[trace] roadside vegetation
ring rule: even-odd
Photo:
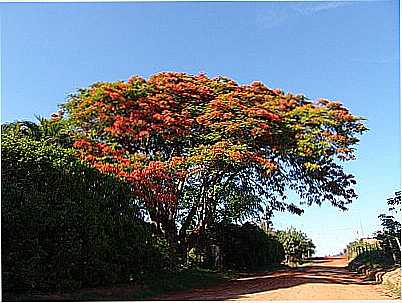
[[[377,281],[383,285],[392,295],[400,298],[401,289],[400,288],[400,279],[401,271],[400,267],[401,259],[401,250],[400,246],[401,240],[401,225],[400,221],[401,201],[401,192],[397,191],[392,198],[387,199],[387,203],[389,207],[388,213],[379,215],[381,222],[382,229],[376,232],[373,238],[369,239],[361,239],[348,244],[347,251],[348,256],[351,260],[348,265],[349,269],[365,274],[368,279]]]
[[[306,97],[268,88],[258,81],[246,86],[224,77],[209,78],[205,75],[194,76],[182,73],[159,73],[148,78],[133,77],[127,82],[97,83],[70,96],[60,110],[48,118],[38,118],[38,122],[24,121],[3,124],[1,142],[2,168],[2,267],[3,299],[28,298],[34,299],[46,293],[72,293],[85,289],[122,287],[134,290],[127,295],[127,299],[173,290],[220,282],[229,271],[270,270],[284,262],[298,262],[314,253],[314,244],[305,234],[294,229],[272,233],[265,231],[259,227],[264,218],[278,211],[287,211],[299,215],[303,213],[303,205],[329,203],[345,211],[355,197],[353,176],[344,171],[338,160],[354,160],[354,147],[365,128],[361,118],[353,115],[340,103],[327,100],[309,101]],[[299,196],[299,201],[288,201],[287,194],[291,190]]]
[[[103,286],[142,280],[148,276],[173,269],[174,262],[166,241],[162,238],[156,236],[151,225],[142,220],[140,210],[133,202],[127,184],[100,173],[74,157],[71,150],[51,145],[44,140],[34,140],[28,137],[2,134],[2,269],[3,291],[31,289],[39,290],[58,289],[74,289],[93,286]]]
[[[288,265],[296,266],[303,263],[303,261],[313,256],[315,250],[315,246],[312,240],[308,238],[306,234],[301,231],[299,231],[294,228],[291,228],[285,231],[278,231],[276,234],[278,239],[283,246],[285,251],[285,260]]]

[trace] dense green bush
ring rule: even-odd
[[[267,235],[264,231],[254,224],[248,223],[241,225],[223,223],[219,223],[209,230],[207,234],[207,242],[209,246],[212,244],[219,246],[222,257],[222,267],[230,269],[236,269],[247,270],[268,268],[278,264],[284,259],[284,250],[282,245],[274,237]],[[213,262],[210,257],[211,255],[207,250],[205,261],[211,266]]]
[[[389,267],[395,264],[391,256],[385,252],[381,250],[373,250],[371,251],[365,251],[356,256],[353,260],[349,262],[348,267],[349,269],[353,270],[357,270],[362,266],[370,268],[381,267]]]
[[[315,246],[311,239],[307,237],[307,235],[301,231],[297,230],[293,227],[292,227],[287,230],[283,231],[277,231],[276,236],[284,248],[286,257],[286,261],[290,264],[296,262],[302,261],[302,260],[312,256],[315,251]]]
[[[1,190],[2,198],[2,259],[3,289],[12,291],[32,289],[71,289],[88,286],[108,285],[139,280],[151,274],[160,272],[169,266],[168,249],[165,242],[153,235],[151,226],[143,222],[137,204],[132,200],[128,186],[83,164],[73,156],[73,151],[52,145],[43,140],[37,140],[27,137],[10,134],[3,134],[1,141],[2,168],[1,172],[2,182]]]

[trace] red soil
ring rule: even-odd
[[[317,259],[313,260],[311,265],[298,268],[280,270],[273,272],[252,274],[245,277],[232,280],[209,288],[199,289],[194,289],[190,291],[170,294],[152,298],[147,300],[391,300],[391,298],[385,294],[379,285],[374,285],[373,282],[365,281],[363,276],[351,272],[346,269],[347,261],[345,257],[329,257],[327,258]]]

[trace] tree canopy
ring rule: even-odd
[[[166,72],[153,75],[147,80],[135,75],[126,82],[96,83],[73,94],[63,106],[67,113],[68,124],[75,136],[74,145],[80,157],[104,173],[111,173],[131,183],[134,196],[145,205],[151,219],[160,231],[166,235],[171,242],[184,242],[189,233],[201,232],[215,221],[230,221],[243,220],[257,215],[265,208],[275,211],[289,211],[300,214],[304,205],[327,202],[344,210],[356,195],[353,189],[354,177],[344,171],[339,160],[354,160],[355,144],[359,141],[358,136],[367,130],[360,117],[354,116],[341,103],[322,99],[312,101],[303,96],[272,89],[259,82],[243,85],[224,77],[209,78],[205,75]],[[301,198],[298,204],[286,199],[288,191],[293,191]]]

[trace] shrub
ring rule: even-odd
[[[389,267],[393,265],[394,264],[393,260],[391,256],[385,252],[381,250],[373,250],[371,251],[366,251],[361,253],[357,256],[351,261],[349,262],[348,267],[351,270],[357,270],[362,266],[370,268],[381,267]]]
[[[3,134],[1,151],[2,159],[2,259],[3,289],[13,291],[35,289],[57,289],[62,290],[90,286],[106,285],[139,280],[153,273],[166,269],[169,264],[166,243],[152,234],[151,226],[142,221],[138,205],[132,200],[130,189],[126,184],[87,166],[74,157],[72,150],[50,145],[46,141],[8,134]]]
[[[214,226],[208,233],[208,241],[209,245],[214,244],[220,247],[222,258],[222,267],[229,269],[262,269],[271,267],[280,263],[284,258],[284,250],[282,245],[275,238],[268,235],[256,225],[249,223],[240,226],[235,224],[219,223]],[[207,257],[211,254],[207,254],[206,262],[211,266],[213,261]]]

